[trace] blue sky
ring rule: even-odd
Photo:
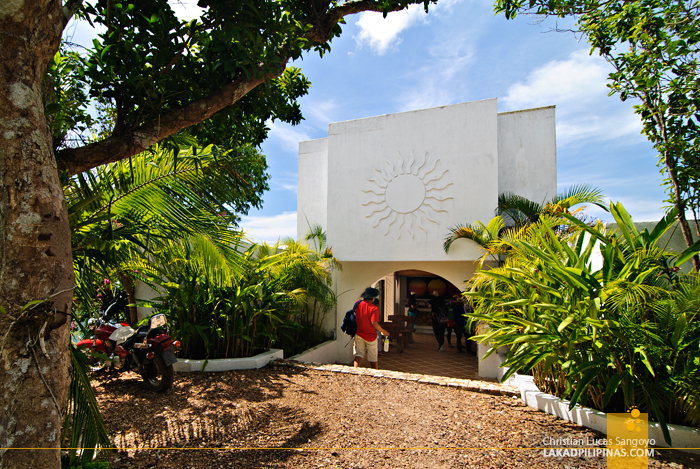
[[[305,119],[298,127],[269,121],[270,133],[262,148],[267,157],[271,175],[270,190],[264,196],[264,207],[244,217],[241,225],[252,239],[273,242],[282,236],[296,236],[297,147],[299,141],[327,137],[328,123],[496,97],[501,112],[556,104],[558,185],[560,192],[576,184],[593,184],[614,201],[621,201],[636,221],[659,220],[665,197],[655,151],[640,132],[641,124],[630,102],[621,102],[617,96],[607,97],[607,75],[611,69],[603,59],[590,56],[588,44],[569,32],[553,32],[552,28],[566,29],[572,26],[571,22],[549,20],[542,22],[535,18],[522,16],[510,21],[495,15],[489,1],[441,0],[426,15],[420,7],[389,14],[385,20],[380,13],[364,13],[346,18],[342,36],[333,41],[331,52],[322,58],[312,54],[295,63],[311,81],[311,92],[300,100]],[[198,9],[184,2],[176,10],[185,19],[195,16]],[[590,209],[590,216],[612,220],[603,210]]]
[[[633,103],[607,96],[607,76],[611,69],[603,59],[589,55],[589,45],[571,33],[553,32],[553,28],[567,29],[572,23],[551,21],[541,22],[534,18],[522,16],[510,21],[495,15],[489,2],[451,0],[434,6],[426,16],[420,7],[391,14],[385,20],[380,13],[364,13],[348,18],[341,37],[333,41],[331,53],[322,58],[313,54],[296,63],[312,82],[310,93],[300,100],[305,121],[294,127],[276,122],[270,124],[270,136],[263,145],[272,177],[263,208],[243,218],[242,226],[251,238],[273,242],[280,236],[296,236],[297,145],[299,141],[326,137],[329,123],[358,118],[497,97],[501,112],[556,104],[558,185],[560,192],[576,184],[593,184],[612,200],[622,202],[636,221],[658,220],[662,213],[664,194],[653,148],[640,132],[641,122],[633,112]],[[590,209],[590,216],[612,220],[606,212]]]

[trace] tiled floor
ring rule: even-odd
[[[388,353],[380,354],[379,359],[379,368],[388,370],[464,379],[476,379],[478,374],[478,366],[476,356],[470,353],[458,353],[456,348],[449,348],[446,340],[442,354],[438,350],[436,338],[431,334],[413,333],[415,342],[404,349],[403,353],[399,354],[393,342]],[[452,344],[456,345],[456,339],[453,333],[452,338]],[[368,366],[366,360],[362,366]]]

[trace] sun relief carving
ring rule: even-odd
[[[372,176],[367,178],[368,182],[362,191],[365,195],[365,201],[362,205],[367,208],[366,217],[370,219],[374,228],[386,226],[385,236],[395,229],[398,240],[403,233],[408,233],[413,239],[419,230],[427,235],[427,224],[431,222],[437,224],[438,212],[448,213],[443,207],[444,201],[451,199],[448,188],[452,183],[449,179],[449,169],[443,169],[439,158],[432,159],[424,152],[416,159],[412,150],[408,158],[403,157],[399,151],[394,158],[386,157],[381,167],[375,167]]]

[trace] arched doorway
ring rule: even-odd
[[[443,350],[437,345],[437,341],[433,332],[429,300],[436,295],[442,297],[446,304],[451,297],[461,294],[461,289],[445,278],[428,270],[412,268],[404,268],[384,275],[362,286],[360,290],[372,285],[380,290],[380,315],[382,326],[389,330],[393,330],[388,326],[406,326],[402,319],[407,314],[409,294],[415,293],[418,305],[418,315],[416,319],[416,328],[409,341],[402,341],[400,350],[397,342],[393,340],[389,352],[379,355],[379,368],[399,372],[436,375],[450,378],[475,379],[478,374],[478,365],[477,358],[463,341],[457,346],[457,334],[455,328],[451,328],[449,338],[445,340]],[[366,361],[363,366],[369,366]]]

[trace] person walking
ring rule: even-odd
[[[364,357],[367,358],[372,368],[378,369],[378,349],[377,330],[386,337],[389,337],[389,333],[379,324],[379,311],[376,305],[378,302],[379,290],[371,287],[367,287],[361,296],[362,301],[360,301],[355,309],[357,327],[357,331],[354,340],[354,367],[359,367]]]
[[[439,352],[443,351],[447,318],[444,301],[439,295],[438,291],[434,291],[429,301],[431,310],[431,319],[433,331],[439,346]]]
[[[460,354],[465,352],[462,348],[462,338],[465,332],[466,322],[467,324],[467,318],[464,316],[465,312],[462,299],[456,294],[451,301],[454,320],[455,322],[455,332],[457,344],[457,350]]]
[[[451,297],[446,308],[448,320],[446,324],[446,335],[447,339],[448,347],[454,348],[451,342],[451,338],[453,330],[456,324],[455,319],[453,307],[453,300]]]

